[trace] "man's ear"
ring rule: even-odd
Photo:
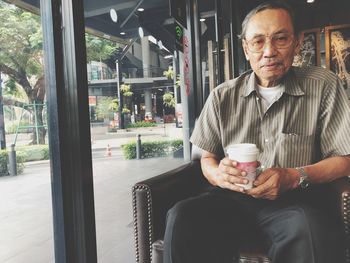
[[[247,48],[247,44],[245,40],[246,39],[242,39],[242,45],[245,55],[247,61],[249,61],[249,57]]]

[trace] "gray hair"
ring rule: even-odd
[[[247,27],[250,19],[255,15],[260,12],[269,9],[282,9],[288,12],[289,15],[291,19],[292,24],[294,31],[294,35],[298,37],[299,31],[299,29],[296,23],[295,17],[293,11],[289,5],[283,2],[277,1],[271,1],[260,4],[248,13],[242,23],[242,31],[240,35],[237,36],[241,39],[245,39]]]

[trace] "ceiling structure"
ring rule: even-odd
[[[124,44],[128,44],[131,39],[139,38],[139,28],[142,27],[145,35],[153,35],[157,40],[161,40],[163,45],[169,50],[173,51],[175,41],[173,32],[174,28],[173,24],[175,20],[170,17],[169,4],[169,0],[84,0],[84,10],[86,31],[105,38]],[[35,13],[39,14],[40,0],[5,0],[5,1]],[[117,14],[117,21],[113,22],[110,15],[111,8],[115,10]],[[144,11],[138,11],[140,7]]]
[[[155,39],[162,41],[163,46],[167,48],[171,53],[174,49],[175,39],[174,19],[170,17],[169,0],[84,0],[85,18],[85,23],[87,32],[127,45],[131,40],[139,38],[139,28],[142,27],[145,35],[152,35]],[[296,11],[298,21],[307,28],[316,27],[335,22],[338,23],[348,21],[348,14],[342,15],[338,10],[349,10],[350,6],[350,0],[317,0],[313,3],[309,4],[304,0],[286,0]],[[215,39],[215,0],[198,0],[199,13],[200,18],[206,18],[206,22],[201,25],[205,27],[207,39]],[[238,20],[242,20],[246,13],[252,8],[265,0],[235,0],[239,11],[233,13],[240,14]],[[16,5],[34,12],[39,13],[40,0],[5,0],[5,1]],[[233,3],[233,0],[222,0],[222,7],[223,17],[226,18],[230,16],[230,8],[226,8],[228,2]],[[117,22],[113,22],[110,15],[111,8],[115,10],[117,14]],[[144,11],[138,11],[140,7]]]

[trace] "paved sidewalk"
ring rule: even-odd
[[[138,133],[141,135],[141,141],[163,140],[178,139],[182,139],[182,128],[176,128],[174,124],[165,124],[157,127],[143,128],[131,129],[123,130],[119,130],[115,133],[108,133],[106,127],[95,127],[91,129],[91,142],[92,150],[105,150],[108,144],[112,148],[120,148],[122,144],[125,144],[132,141],[136,141]]]
[[[170,123],[168,124],[161,124],[156,127],[143,128],[131,129],[119,130],[116,132],[108,132],[107,126],[97,126],[91,127],[91,146],[92,150],[105,150],[108,144],[112,148],[120,148],[122,144],[137,140],[137,135],[140,134],[142,141],[159,140],[182,139],[183,137],[181,128],[176,128],[174,123]],[[16,145],[28,145],[31,140],[31,134],[21,133],[17,135]],[[8,149],[12,143],[14,143],[16,135],[14,134],[6,134],[6,144]]]
[[[95,204],[98,257],[98,263],[135,263],[134,250],[134,239],[132,225],[132,212],[131,187],[138,181],[154,176],[179,166],[185,162],[181,159],[173,158],[156,158],[137,160],[123,160],[121,155],[115,154],[119,151],[113,151],[112,157],[105,157],[102,152],[108,144],[115,149],[119,149],[121,144],[136,138],[137,133],[142,133],[142,141],[151,140],[164,140],[182,137],[182,130],[167,124],[165,126],[148,129],[142,129],[111,133],[107,133],[106,127],[95,127],[91,129],[93,153],[101,152],[99,158],[93,158],[93,165]],[[49,263],[54,262],[51,188],[50,169],[49,161],[25,163],[24,173],[15,177],[8,176],[0,177],[0,263]],[[25,134],[18,138],[18,145],[27,143],[30,137]],[[9,136],[7,140],[7,145],[13,137]]]

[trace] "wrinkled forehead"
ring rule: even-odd
[[[282,9],[266,9],[257,13],[250,18],[247,24],[246,38],[249,39],[258,35],[271,35],[279,33],[289,33],[293,35],[294,31],[291,18],[289,14],[286,10]]]

